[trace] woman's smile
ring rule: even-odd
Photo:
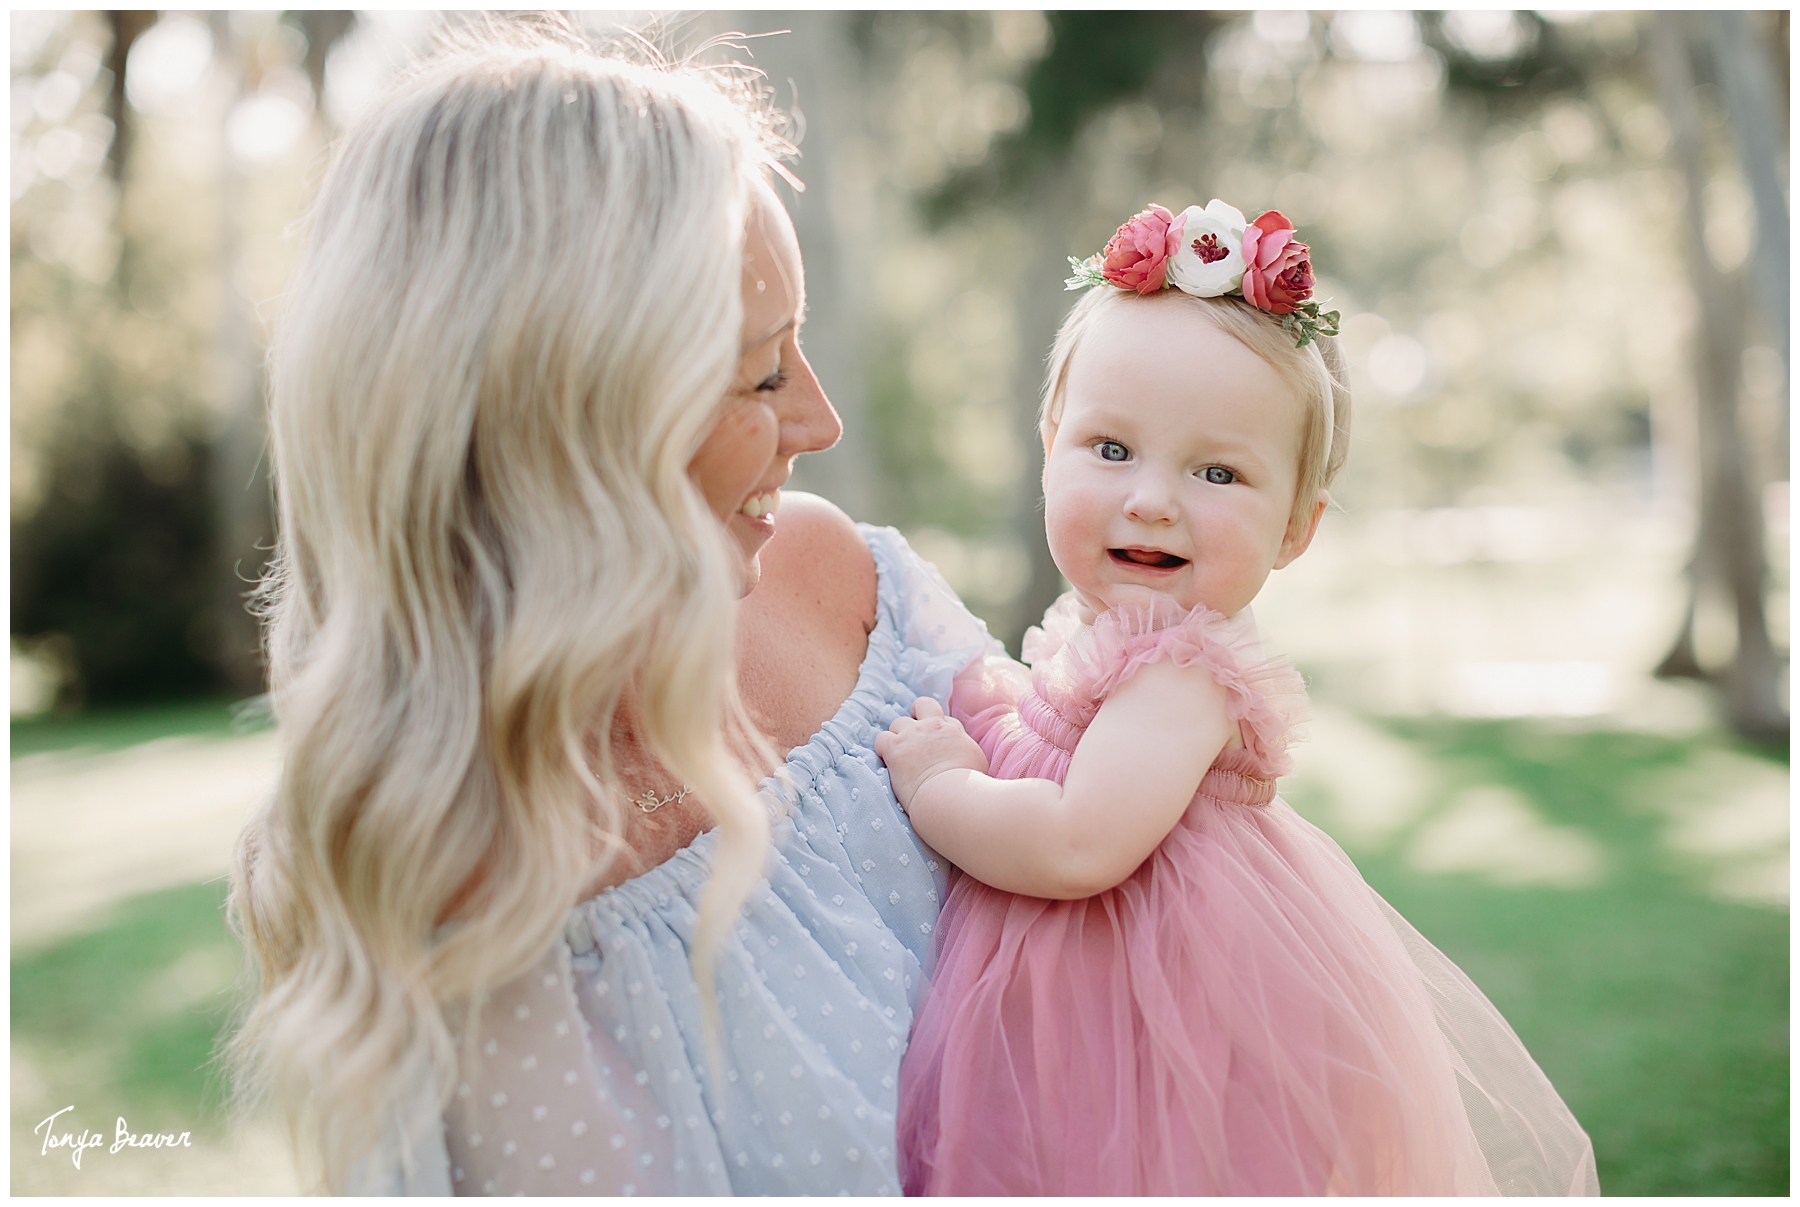
[[[831,447],[841,432],[841,424],[799,348],[797,336],[805,310],[804,276],[798,245],[787,213],[766,185],[761,185],[746,236],[743,282],[744,324],[738,379],[726,398],[720,419],[693,458],[688,471],[737,543],[744,560],[744,592],[753,589],[760,575],[758,554],[776,532],[774,516],[796,455]]]

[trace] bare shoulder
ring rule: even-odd
[[[806,617],[813,625],[828,630],[856,628],[859,638],[874,629],[878,581],[873,556],[857,527],[839,507],[820,497],[802,492],[784,492],[777,522],[777,533],[761,553],[762,581],[746,601],[758,609],[779,608],[795,618]]]
[[[877,582],[873,556],[856,527],[839,508],[813,495],[783,492],[776,534],[762,550],[760,583],[739,604],[738,663],[740,690],[755,723],[784,751],[806,742],[838,709],[854,689],[876,616]]]

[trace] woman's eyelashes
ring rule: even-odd
[[[785,369],[778,368],[757,384],[755,388],[757,392],[765,392],[778,391],[788,382],[788,375]]]

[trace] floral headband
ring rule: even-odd
[[[1154,203],[1121,226],[1102,252],[1083,261],[1069,257],[1075,275],[1066,282],[1068,290],[1107,284],[1146,295],[1172,286],[1201,299],[1236,294],[1255,308],[1281,316],[1283,329],[1296,338],[1296,347],[1304,347],[1320,335],[1337,336],[1340,313],[1322,310],[1311,298],[1314,282],[1308,245],[1297,241],[1292,221],[1273,209],[1249,224],[1239,210],[1215,198],[1204,209],[1192,205],[1178,215]]]

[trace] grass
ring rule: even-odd
[[[105,1071],[102,1083],[82,1088],[121,1103],[119,1113],[192,1126],[222,1124],[224,1114],[223,1082],[212,1062],[215,1045],[232,1011],[231,989],[239,962],[236,945],[224,921],[225,885],[217,882],[165,890],[135,898],[116,909],[107,924],[13,960],[11,971],[12,1031],[14,1041],[27,1041],[39,1062],[51,1066],[96,1064]]]
[[[1789,1191],[1789,916],[1787,910],[1715,900],[1697,891],[1687,859],[1665,846],[1661,815],[1641,800],[1642,786],[1657,776],[1675,776],[1720,745],[1786,770],[1787,755],[1709,737],[1688,738],[1565,729],[1543,722],[1435,719],[1386,722],[1384,727],[1431,763],[1447,795],[1471,784],[1504,783],[1529,797],[1552,824],[1580,828],[1601,842],[1608,875],[1593,888],[1501,887],[1468,875],[1422,875],[1402,859],[1404,834],[1381,853],[1353,852],[1366,879],[1482,988],[1518,1033],[1593,1140],[1603,1192],[1610,1195],[1786,1195]]]
[[[1563,729],[1549,723],[1434,720],[1382,722],[1386,730],[1430,764],[1446,794],[1468,784],[1501,783],[1521,790],[1556,824],[1581,828],[1604,845],[1608,873],[1590,888],[1503,887],[1466,875],[1422,875],[1401,857],[1405,835],[1381,852],[1352,851],[1369,882],[1476,981],[1504,1013],[1594,1140],[1603,1191],[1613,1195],[1786,1195],[1789,1189],[1788,912],[1716,900],[1699,891],[1691,868],[1664,844],[1658,815],[1640,799],[1646,777],[1676,777],[1722,748],[1745,751],[1724,740]],[[229,1017],[237,954],[222,917],[223,884],[170,889],[127,901],[101,926],[16,958],[12,966],[12,1031],[15,1055],[26,1052],[58,1100],[110,1104],[134,1119],[217,1131],[223,1126],[223,1093],[212,1057]],[[157,735],[228,730],[230,710],[221,702],[103,720],[30,723],[26,744],[14,726],[15,749],[113,748]],[[1786,771],[1780,753],[1747,751]],[[22,1110],[18,1066],[15,1060],[15,1111]]]
[[[48,714],[10,722],[11,757],[15,759],[37,753],[83,751],[101,752],[115,750],[165,737],[250,732],[267,726],[256,715],[250,701],[216,697],[134,708],[85,711],[65,716]]]

